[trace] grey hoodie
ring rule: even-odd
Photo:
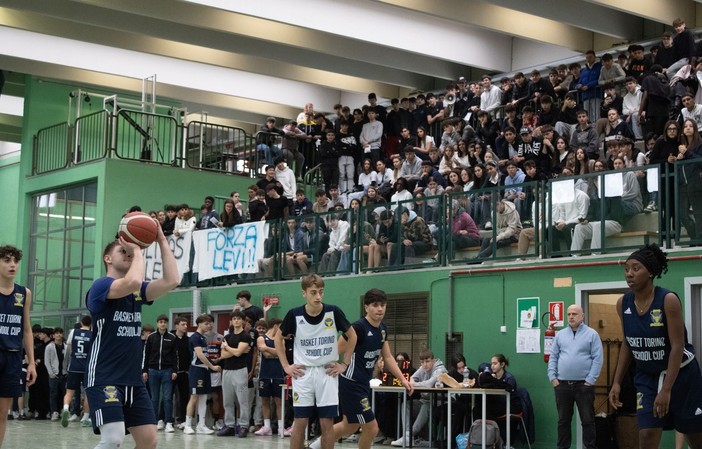
[[[439,375],[447,372],[447,371],[442,361],[438,359],[435,359],[433,366],[430,371],[426,371],[421,367],[411,376],[414,381],[414,385],[418,387],[433,388],[438,380]]]

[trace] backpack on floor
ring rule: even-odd
[[[485,439],[486,447],[492,449],[503,449],[503,441],[501,437],[499,427],[495,421],[489,420],[485,420],[485,436],[482,432],[482,424],[483,420],[479,419],[473,422],[469,431],[469,440],[470,448],[482,448],[483,438]]]

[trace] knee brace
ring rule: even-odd
[[[119,449],[122,445],[125,434],[124,422],[114,422],[101,425],[99,428],[101,437],[100,441],[94,449]]]

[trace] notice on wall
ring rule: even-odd
[[[517,327],[525,329],[539,328],[539,297],[533,297],[531,298],[517,298]]]
[[[516,338],[516,353],[540,353],[540,330],[538,329],[517,329]]]

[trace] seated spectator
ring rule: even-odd
[[[472,217],[467,213],[465,209],[458,204],[453,206],[453,214],[451,225],[451,238],[454,251],[461,249],[480,246],[481,243],[479,229]],[[447,219],[449,209],[447,207]]]
[[[429,155],[428,162],[430,162],[433,167],[438,170],[440,165],[441,159],[442,157],[437,147],[432,147],[429,151]]]
[[[513,374],[506,371],[509,361],[503,354],[495,354],[491,359],[489,370],[482,370],[479,374],[477,383],[480,388],[497,389],[503,389],[510,392],[510,410],[512,414],[519,414],[522,410],[520,397],[516,394],[517,386],[517,381]],[[498,418],[506,414],[506,396],[498,395],[488,395],[486,405],[486,418],[492,420],[496,420],[500,428],[502,438],[506,441],[506,420],[498,420]],[[473,415],[477,416],[482,413],[482,401],[476,399],[476,404],[473,410]],[[515,435],[514,429],[511,434]]]
[[[627,171],[622,173],[623,180],[622,207],[622,213],[625,218],[643,212],[643,204],[640,186],[635,173],[632,171]],[[614,170],[624,170],[626,167],[623,157],[616,157],[613,162],[614,164]]]
[[[430,180],[432,179],[436,182],[443,187],[446,185],[446,182],[442,175],[439,172],[429,161],[423,161],[421,167],[422,173],[419,179],[416,184],[415,191],[423,191],[427,187]]]
[[[329,236],[324,230],[325,225],[323,220],[318,216],[309,215],[303,218],[303,222],[299,229],[305,233],[301,235],[303,242],[303,252],[306,256],[308,265],[311,267],[318,265],[321,255],[325,253],[329,244]]]
[[[477,382],[478,376],[478,372],[468,366],[465,357],[461,354],[454,354],[451,359],[450,371],[448,371],[448,375],[452,377],[457,382],[467,386],[472,387]],[[471,396],[465,395],[457,395],[455,399],[454,409],[455,417],[453,417],[453,427],[451,435],[457,435],[464,432],[469,427],[472,422],[472,416],[470,412],[470,406]],[[468,417],[468,422],[465,421]]]
[[[284,131],[276,127],[276,119],[273,117],[268,117],[265,124],[261,126],[259,132],[256,136],[256,148],[259,152],[263,152],[266,165],[272,165],[274,160],[282,154],[280,147],[276,145],[278,137],[286,135]]]
[[[520,142],[517,137],[517,133],[516,128],[506,127],[503,134],[497,141],[497,148],[496,148],[499,166],[505,168],[509,160],[515,160],[518,154]]]
[[[599,159],[599,143],[597,133],[593,125],[589,123],[589,119],[587,111],[581,109],[577,111],[577,120],[578,122],[571,136],[570,147],[572,151],[578,148],[584,148],[587,153],[589,158],[595,160]]]
[[[392,211],[388,210],[382,210],[379,215],[378,220],[380,223],[378,228],[377,237],[374,241],[372,238],[369,242],[368,255],[368,268],[375,268],[380,267],[383,256],[388,257],[391,253],[393,245],[399,244],[401,235],[400,224],[399,220],[394,220]],[[395,264],[394,260],[389,264]],[[395,254],[399,253],[396,250]]]
[[[172,235],[175,228],[175,224],[177,213],[176,206],[170,204],[166,206],[166,217],[163,223],[161,223],[162,230],[165,236],[169,236]]]
[[[386,167],[384,160],[380,160],[376,162],[376,182],[377,188],[381,195],[384,196],[391,193],[393,182],[393,170]]]
[[[402,205],[411,209],[413,207],[412,203],[406,203],[404,202],[413,198],[412,193],[407,189],[407,185],[408,181],[404,178],[400,177],[397,181],[395,185],[395,192],[392,196],[390,201],[391,205],[391,210],[395,210],[398,206],[398,204],[402,202]]]
[[[265,220],[268,212],[268,207],[265,202],[266,194],[265,189],[257,189],[255,199],[249,202],[249,220],[253,222]]]
[[[422,218],[426,223],[433,235],[436,228],[435,221],[435,217],[438,210],[430,205],[428,200],[426,200],[426,196],[421,192],[415,193],[414,210],[418,217]]]
[[[415,387],[430,388],[434,388],[436,384],[440,374],[447,372],[441,360],[435,358],[433,352],[425,350],[419,354],[420,362],[420,368],[416,370],[410,379],[410,383]],[[422,394],[420,401],[420,407],[419,412],[411,428],[411,432],[407,430],[404,435],[390,444],[393,446],[408,446],[411,437],[419,434],[428,422],[431,403],[428,394]],[[402,416],[409,416],[409,402],[407,408],[407,412]],[[408,429],[408,423],[403,422],[403,428]],[[421,443],[415,443],[418,447]]]
[[[444,153],[440,160],[438,171],[445,178],[454,168],[459,167],[455,157],[455,148],[453,145],[449,145],[444,149]]]
[[[264,243],[264,251],[263,258],[258,260],[259,274],[259,278],[261,274],[266,278],[272,278],[274,275],[274,270],[278,265],[278,259],[281,253],[280,250],[280,244],[281,240],[278,226],[271,226],[269,235]]]
[[[607,118],[598,120],[597,125],[598,135],[603,139],[609,137],[619,137],[623,138],[634,139],[634,135],[626,122],[621,119],[619,114],[616,109],[612,108],[607,113]]]
[[[395,183],[402,175],[402,170],[404,162],[400,155],[391,155],[392,174],[392,178],[391,187],[394,187]],[[388,192],[390,193],[385,198],[389,200],[390,196],[392,192]],[[421,171],[421,164],[420,169]]]
[[[682,117],[683,121],[687,119],[691,119],[695,121],[697,125],[698,129],[702,129],[702,104],[696,104],[694,97],[691,93],[687,92],[682,97],[682,103],[684,107],[680,110]]]
[[[442,123],[443,135],[442,133],[441,142],[439,148],[440,152],[444,152],[448,146],[455,146],[461,138],[461,135],[456,131],[454,126],[455,122],[453,119],[445,119]]]
[[[220,216],[220,220],[217,226],[225,228],[230,228],[243,223],[243,220],[239,212],[236,208],[233,201],[231,199],[227,199],[224,203],[224,210]]]
[[[606,237],[619,233],[622,229],[623,218],[622,201],[622,197],[606,197],[602,200],[597,193],[597,186],[603,178],[599,177],[594,179],[595,184],[591,190],[590,197],[590,205],[588,209],[588,217],[575,226],[573,234],[573,238],[571,246],[571,251],[579,251],[583,249],[585,240],[591,239],[591,249],[595,250],[601,248],[604,242],[602,240],[602,233]],[[604,166],[601,161],[597,161],[595,165],[595,171],[603,170]],[[602,215],[602,203],[604,203],[604,215]]]
[[[463,183],[461,179],[461,170],[455,169],[448,174],[447,179],[447,185],[445,189],[446,192],[453,191],[463,191]]]
[[[559,135],[570,137],[574,135],[575,128],[578,122],[577,117],[578,106],[576,97],[574,93],[566,93],[558,118],[554,127],[556,131]]]
[[[341,219],[337,213],[330,214],[329,223],[330,232],[329,235],[329,245],[327,251],[323,254],[318,268],[320,273],[332,273],[336,272],[341,258],[341,251],[349,251],[349,223]]]
[[[534,197],[534,201],[531,205],[531,216],[530,218],[532,223],[538,223],[539,241],[543,242],[548,234],[549,223],[547,223],[548,216],[544,212],[541,200],[542,195],[540,192],[539,195]],[[518,242],[518,254],[522,256],[529,254],[529,246],[536,238],[536,231],[537,227],[526,227],[519,233]],[[552,217],[555,217],[556,211],[556,205],[552,205]],[[548,206],[549,201],[547,194],[546,199],[546,205]]]
[[[428,160],[428,156],[430,148],[435,147],[435,142],[432,136],[427,135],[426,127],[422,126],[418,126],[416,134],[416,146],[412,147],[413,151],[420,160]],[[407,147],[405,147],[405,158],[407,158]]]
[[[619,96],[616,88],[613,83],[608,83],[603,86],[604,92],[604,99],[600,105],[599,118],[607,118],[610,109],[615,109],[621,117],[623,113],[623,97]]]
[[[522,203],[524,198],[523,191],[524,191],[523,186],[526,174],[513,162],[509,162],[507,165],[507,170],[508,174],[504,179],[504,184],[505,188],[504,193],[504,199],[512,202],[515,206],[520,215],[524,212]]]
[[[590,202],[590,199],[586,192],[576,187],[574,190],[574,200],[571,202],[555,204],[552,214],[553,225],[551,246],[554,251],[561,251],[560,242],[564,241],[567,249],[571,248],[573,230],[575,226],[585,220],[587,216]],[[569,169],[564,168],[561,173],[561,177],[568,177],[574,175]]]
[[[507,246],[517,242],[519,234],[522,229],[521,219],[513,203],[505,200],[499,200],[496,205],[496,234],[495,239],[489,238],[483,239],[481,243],[481,251],[476,258],[488,258],[492,256],[496,248]]]
[[[550,161],[551,155],[548,148],[545,146],[541,137],[534,137],[531,128],[524,126],[520,131],[521,142],[517,146],[517,155],[512,160],[518,167],[523,168],[525,162],[530,160],[534,162],[538,170],[548,174],[550,169]]]
[[[454,161],[454,167],[466,168],[470,168],[469,147],[467,141],[464,139],[460,139],[458,143],[456,149],[453,159]]]
[[[307,261],[308,263],[307,253],[305,255],[307,234],[301,225],[298,230],[298,220],[294,217],[288,217],[285,222],[285,231],[281,240],[281,252],[284,256],[285,272],[286,275],[295,275],[298,273],[306,274],[308,271]],[[275,225],[270,228],[276,228]]]
[[[304,189],[297,189],[296,195],[296,199],[293,203],[293,215],[297,217],[311,213],[313,213],[313,206],[311,201],[307,198]]]
[[[541,108],[537,115],[537,123],[539,127],[543,127],[545,125],[555,125],[559,115],[558,109],[553,105],[553,98],[549,95],[545,95],[539,98],[539,104]]]
[[[346,209],[348,207],[348,203],[349,199],[348,199],[347,195],[341,195],[339,189],[338,185],[332,184],[329,188],[329,198],[332,205],[337,206],[335,205],[340,204],[343,206],[342,209]]]
[[[426,202],[428,207],[435,213],[428,216],[422,215],[422,217],[429,223],[435,223],[438,217],[436,215],[440,207],[440,197],[444,192],[444,188],[432,177],[430,177],[427,182],[427,186],[422,193],[421,191],[415,193],[424,195],[422,196],[430,198]]]
[[[379,194],[379,190],[377,186],[370,185],[368,189],[365,196],[363,198],[363,206],[371,206],[383,203],[386,203],[386,200]]]
[[[324,190],[325,189],[318,189],[315,193],[316,202],[312,205],[312,209],[314,213],[319,213],[326,212],[333,207],[333,204],[331,203],[329,198]]]
[[[395,212],[400,214],[400,220],[402,227],[402,258],[407,257],[413,257],[424,254],[432,248],[433,244],[431,232],[425,220],[418,216],[414,210],[402,207]]]
[[[475,128],[476,137],[482,141],[487,146],[491,148],[495,148],[495,140],[499,133],[499,123],[493,120],[488,111],[481,110],[477,112],[478,123],[476,129]]]
[[[356,198],[361,199],[365,194],[368,187],[372,184],[378,185],[377,172],[373,170],[372,162],[370,158],[365,158],[362,163],[362,167],[358,177],[358,182],[354,192],[349,195],[350,199]]]
[[[560,136],[555,139],[555,150],[552,158],[551,159],[551,173],[558,174],[562,172],[563,168],[569,168],[572,172],[575,167],[575,156],[574,152],[570,150],[567,140],[564,137]]]
[[[639,118],[640,106],[642,97],[642,93],[636,79],[632,77],[627,77],[625,80],[626,93],[623,98],[622,112],[624,117],[625,122],[629,125],[637,141],[643,138],[643,133]]]

